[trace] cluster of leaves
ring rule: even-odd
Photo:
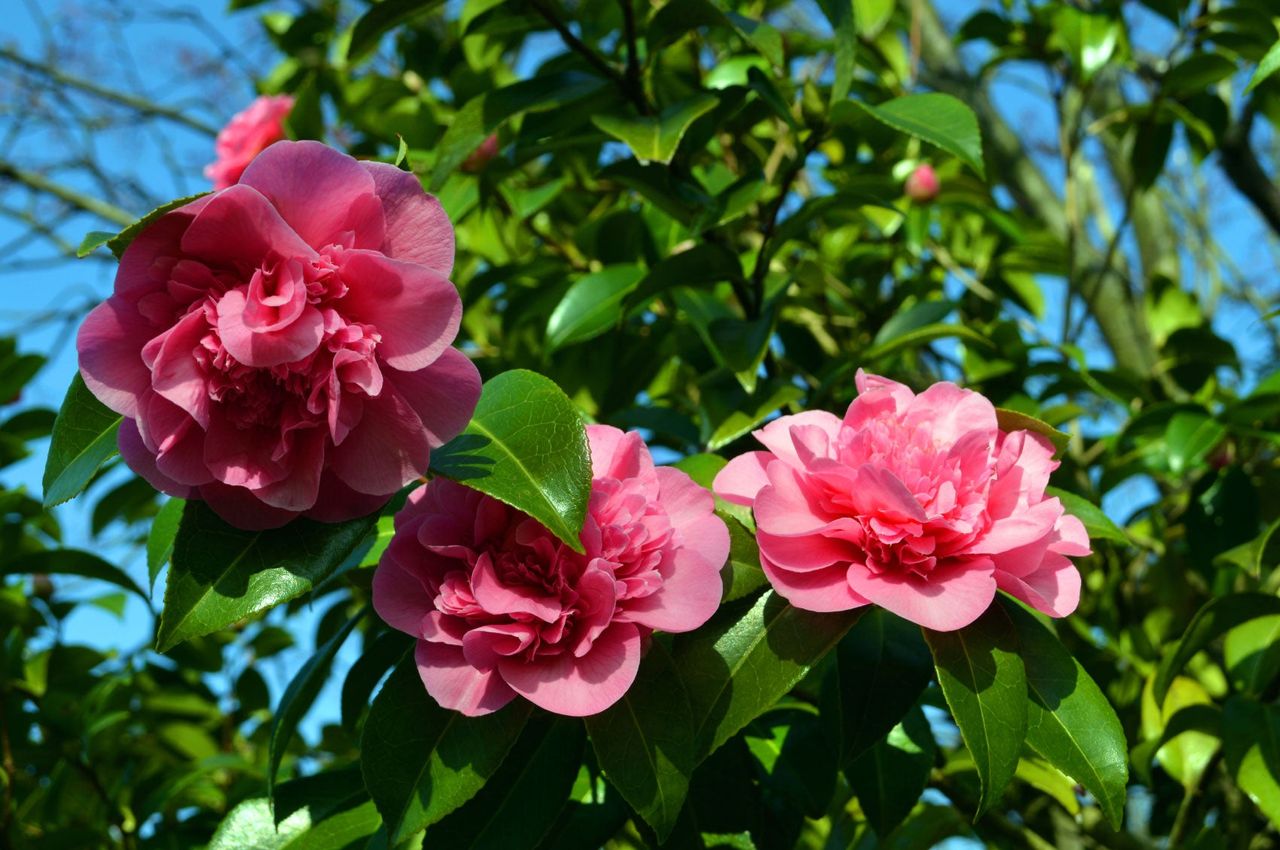
[[[974,15],[955,37],[990,44],[990,63],[1037,60],[1057,74],[1067,173],[1100,141],[1135,229],[1141,276],[1124,269],[1123,222],[1098,245],[1076,209],[1047,206],[1017,141],[970,90],[928,3],[822,0],[820,24],[805,5],[670,0],[665,4],[468,0],[455,16],[438,1],[386,0],[261,14],[282,58],[261,86],[297,96],[290,132],[409,167],[440,197],[457,229],[464,346],[488,379],[472,427],[432,457],[432,470],[510,501],[574,543],[587,502],[582,417],[643,431],[656,451],[704,484],[776,413],[847,406],[858,366],[920,385],[948,376],[982,391],[1002,408],[1007,425],[1050,432],[1062,449],[1058,494],[1095,539],[1081,611],[1055,629],[1007,598],[960,633],[926,633],[880,610],[818,615],[794,609],[766,588],[747,512],[720,504],[734,539],[721,611],[696,634],[654,639],[632,691],[613,708],[584,722],[544,716],[521,704],[468,720],[433,704],[416,677],[408,643],[369,612],[371,570],[390,537],[395,501],[378,517],[250,534],[228,527],[199,503],[158,502],[114,457],[117,419],[75,381],[59,413],[24,409],[0,422],[0,463],[12,463],[50,435],[42,505],[20,489],[0,489],[0,574],[36,574],[4,586],[6,665],[0,680],[1,834],[14,847],[321,848],[926,848],[953,834],[1011,847],[1116,847],[1251,846],[1280,824],[1278,540],[1280,376],[1241,394],[1220,378],[1240,363],[1161,244],[1161,164],[1148,156],[1181,126],[1196,157],[1232,149],[1231,75],[1262,59],[1279,34],[1260,1],[1197,12],[1174,0],[1145,4],[1189,28],[1164,66],[1147,69],[1115,8],[1086,13],[1065,2]],[[90,488],[95,533],[114,528],[145,550],[151,584],[166,573],[153,649],[117,657],[60,640],[60,626],[79,604],[120,607],[116,597],[64,599],[62,576],[89,577],[149,600],[128,574],[97,555],[65,548],[50,508]],[[305,608],[321,608],[312,654],[274,705],[258,664],[296,641],[284,624]],[[341,684],[340,717],[309,743],[298,732],[345,649],[360,647]],[[1119,527],[1095,506],[1137,476],[1157,494]],[[927,156],[946,186],[932,205],[902,199],[900,177]],[[0,400],[15,395],[41,362],[0,347]],[[1048,279],[1068,281],[1063,337],[1046,330]],[[1262,65],[1247,119],[1274,108],[1280,82]],[[1078,340],[1097,332],[1114,364],[1099,369]],[[132,230],[89,237],[83,249],[123,250]],[[1151,84],[1147,101],[1123,101],[1126,79]],[[915,86],[916,42],[927,82],[965,99]],[[493,134],[497,156],[472,155]]]

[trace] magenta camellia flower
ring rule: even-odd
[[[247,108],[236,114],[218,134],[215,145],[216,160],[205,167],[205,176],[211,180],[215,190],[225,189],[238,181],[245,169],[255,157],[273,143],[285,138],[284,121],[294,106],[294,100],[290,95],[259,96]]]
[[[722,590],[720,571],[729,554],[727,526],[714,513],[714,498],[678,469],[655,466],[640,436],[598,424],[587,428],[593,467],[592,493],[581,539],[586,555],[571,550],[535,520],[497,500],[439,477],[415,491],[395,520],[396,532],[373,577],[374,606],[386,623],[418,639],[416,661],[426,689],[440,705],[473,716],[493,712],[519,695],[552,712],[574,716],[594,715],[618,701],[635,679],[645,639],[652,630],[683,633],[702,625],[717,608]]]
[[[247,528],[277,527],[299,513],[329,522],[367,514],[428,468],[429,450],[458,434],[472,416],[480,391],[479,373],[465,355],[450,347],[460,324],[461,301],[450,280],[455,238],[447,215],[414,176],[386,164],[361,162],[316,142],[278,142],[255,159],[238,184],[163,215],[143,230],[122,255],[113,295],[91,312],[78,333],[80,366],[86,385],[103,403],[125,417],[118,436],[122,455],[133,469],[167,494],[204,500],[229,522]]]
[[[1044,497],[1049,475],[1057,467],[1049,441],[1028,431],[1001,432],[993,405],[981,395],[943,381],[916,395],[904,385],[858,371],[858,394],[843,419],[819,410],[779,418],[754,434],[768,450],[735,457],[717,476],[713,488],[724,500],[754,508],[762,566],[775,589],[797,607],[814,611],[840,611],[872,603],[934,630],[955,630],[972,622],[988,608],[998,587],[1051,616],[1062,617],[1076,609],[1081,577],[1068,557],[1090,554],[1088,536],[1078,518],[1065,514],[1059,499]]]

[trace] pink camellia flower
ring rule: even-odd
[[[259,96],[247,108],[236,114],[218,134],[215,145],[216,160],[205,167],[205,176],[211,180],[215,190],[224,189],[236,183],[250,162],[261,152],[275,142],[286,138],[283,123],[294,105],[294,100],[290,95]]]
[[[253,161],[238,184],[163,215],[143,230],[122,255],[113,295],[91,312],[78,333],[79,364],[87,387],[105,404],[125,417],[118,441],[126,463],[160,490],[184,498],[201,498],[228,521],[245,528],[275,527],[300,514],[330,522],[367,514],[428,468],[429,450],[456,435],[470,419],[481,390],[478,372],[466,356],[450,347],[462,317],[459,295],[449,280],[454,250],[453,229],[438,201],[424,192],[416,178],[387,164],[362,163],[317,142],[277,142]]]
[[[731,461],[717,476],[713,488],[724,500],[754,508],[762,566],[775,589],[797,607],[814,611],[840,611],[872,603],[934,630],[954,630],[969,624],[987,610],[999,587],[1052,617],[1066,616],[1079,604],[1080,575],[1068,557],[1090,554],[1088,536],[1078,518],[1065,514],[1059,499],[1044,497],[1049,475],[1057,467],[1049,441],[1028,431],[1001,432],[993,405],[985,397],[943,381],[916,395],[904,385],[858,371],[858,394],[842,420],[829,412],[813,411],[779,418],[754,434],[769,451],[747,453]]]
[[[925,163],[916,167],[905,181],[904,187],[906,195],[913,201],[920,203],[926,203],[936,198],[940,190],[940,181],[935,171],[929,164]]]
[[[473,716],[494,712],[518,695],[549,711],[577,717],[599,713],[617,701],[635,680],[645,638],[653,630],[684,632],[701,626],[717,608],[723,588],[719,572],[729,554],[727,526],[714,514],[714,498],[678,469],[655,466],[640,436],[597,424],[587,428],[593,467],[592,493],[581,539],[586,555],[572,551],[535,520],[497,500],[439,477],[415,491],[395,520],[396,530],[373,579],[374,606],[386,623],[418,639],[416,661],[427,691],[440,705]]]

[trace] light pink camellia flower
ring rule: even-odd
[[[814,611],[840,611],[872,603],[934,630],[955,630],[972,622],[990,606],[998,587],[1053,617],[1066,616],[1079,604],[1080,575],[1068,557],[1090,554],[1085,527],[1044,492],[1051,472],[1057,467],[1049,441],[1028,431],[1001,432],[993,405],[979,394],[942,381],[917,395],[904,385],[858,371],[858,394],[842,420],[828,412],[812,411],[779,418],[754,434],[769,451],[747,453],[731,461],[717,476],[713,488],[722,499],[754,508],[762,566],[774,588],[798,608]]]
[[[396,530],[373,579],[374,606],[386,623],[418,639],[416,661],[426,689],[439,704],[471,716],[493,713],[518,695],[551,712],[573,716],[594,715],[616,702],[635,680],[644,641],[651,631],[684,632],[700,627],[716,610],[722,593],[720,570],[729,555],[727,526],[715,515],[712,495],[674,467],[655,467],[640,436],[597,424],[587,428],[593,467],[592,493],[581,539],[586,555],[574,552],[535,520],[495,499],[439,477],[415,491],[395,520]]]
[[[205,167],[205,176],[211,180],[215,190],[225,189],[238,181],[245,169],[255,157],[273,143],[286,138],[283,123],[293,107],[295,101],[290,95],[259,96],[247,108],[236,114],[218,134],[215,145],[216,160]]]
[[[479,373],[467,357],[450,346],[460,326],[461,302],[449,278],[455,235],[444,211],[412,175],[385,164],[361,162],[316,142],[277,142],[253,161],[238,184],[163,215],[143,230],[122,255],[113,295],[91,312],[78,333],[80,366],[86,385],[103,403],[125,417],[118,436],[121,452],[129,466],[166,494],[203,499],[229,522],[248,529],[279,526],[299,514],[330,522],[367,514],[428,468],[430,449],[457,435],[470,419],[480,393]]]

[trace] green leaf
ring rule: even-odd
[[[854,5],[857,15],[858,31],[867,38],[875,39],[889,22],[896,4],[896,0],[854,0]]]
[[[873,346],[880,346],[890,342],[910,332],[926,326],[938,324],[955,310],[956,303],[949,300],[934,299],[919,301],[899,310],[884,323],[873,339]]]
[[[84,237],[76,252],[77,258],[83,258],[91,253],[99,247],[105,245],[117,235],[113,232],[99,231],[90,231]]]
[[[760,565],[758,545],[754,536],[740,521],[731,515],[719,514],[729,530],[730,538],[730,549],[729,558],[722,571],[722,577],[724,584],[722,603],[730,602],[751,595],[769,583]]]
[[[117,432],[123,417],[107,408],[88,389],[78,372],[73,379],[56,419],[43,477],[44,507],[51,507],[70,500],[84,490],[103,463],[117,452]]]
[[[1059,498],[1066,512],[1074,516],[1081,521],[1090,539],[1106,539],[1123,544],[1130,543],[1128,535],[1107,516],[1102,510],[1087,499],[1076,494],[1049,485],[1046,489],[1046,496]]]
[[[936,746],[928,721],[920,708],[914,706],[887,735],[845,767],[845,774],[857,795],[861,809],[878,836],[886,836],[903,821],[914,807],[927,785],[936,754]]]
[[[304,833],[291,841],[281,850],[353,850],[378,830],[382,820],[371,800],[360,805],[332,816],[314,825]]]
[[[312,819],[318,821],[357,805],[361,798],[367,798],[359,765],[350,765],[345,767],[327,770],[281,783],[276,786],[273,807],[274,817],[277,823],[286,819],[295,812],[306,809]]]
[[[72,549],[53,549],[26,553],[15,554],[0,561],[0,576],[20,574],[73,575],[108,582],[138,595],[144,601],[148,600],[147,594],[122,570],[91,553]]]
[[[635,682],[618,702],[603,712],[586,718],[586,724],[598,762],[606,776],[635,810],[653,829],[660,843],[666,840],[680,815],[695,762],[693,717],[689,702],[666,650],[655,641],[645,656]]]
[[[1225,701],[1223,721],[1224,742],[1224,758],[1228,770],[1238,785],[1276,827],[1280,827],[1280,709],[1232,695]]]
[[[530,704],[521,699],[492,714],[471,718],[442,708],[427,695],[412,656],[397,667],[375,699],[361,737],[361,763],[365,784],[386,824],[392,846],[440,820],[472,798],[499,767],[529,718]]]
[[[298,518],[281,529],[252,532],[231,527],[202,502],[194,501],[186,503],[176,539],[157,636],[157,650],[164,652],[181,642],[219,630],[309,591],[340,566],[375,524],[375,515],[331,525]]]
[[[1056,453],[1060,453],[1066,449],[1070,439],[1069,435],[1057,429],[1045,422],[1033,416],[1014,410],[1002,408],[996,408],[997,423],[1000,430],[1009,433],[1020,430],[1032,432],[1044,437],[1052,443]]]
[[[1171,418],[1165,432],[1165,441],[1170,472],[1175,475],[1182,475],[1203,462],[1226,434],[1226,428],[1209,415],[1191,412],[1178,412]]]
[[[1280,40],[1267,51],[1245,89],[1246,94],[1252,90],[1280,69]]]
[[[756,393],[745,398],[741,407],[733,411],[721,422],[717,425],[708,442],[708,449],[715,450],[721,448],[748,433],[785,405],[798,401],[804,394],[800,388],[788,383],[767,383],[759,386]]]
[[[1166,656],[1158,669],[1153,688],[1154,697],[1158,704],[1162,703],[1173,679],[1195,655],[1224,633],[1246,622],[1266,616],[1280,614],[1280,598],[1260,593],[1235,593],[1212,599],[1197,612],[1171,653]]]
[[[326,681],[338,651],[355,627],[364,618],[362,611],[355,616],[350,618],[342,628],[312,654],[291,681],[282,697],[273,719],[269,741],[269,758],[267,768],[268,796],[274,798],[277,774],[286,749],[296,730],[298,724],[312,705]]]
[[[1015,772],[1028,728],[1027,675],[1009,618],[1000,607],[992,606],[981,618],[963,629],[947,632],[925,630],[925,636],[934,657],[938,681],[974,763],[982,786],[976,814],[980,815],[996,804]]]
[[[933,678],[933,662],[919,627],[881,608],[873,607],[868,609],[837,645],[835,662],[823,683],[822,714],[832,741],[836,743],[841,764],[847,764],[883,738],[908,712]]]
[[[486,382],[472,420],[462,434],[431,454],[432,471],[485,493],[530,515],[577,552],[584,552],[579,536],[584,523],[592,478],[590,455],[583,422],[571,400],[550,379],[524,369],[504,372]]]
[[[1230,676],[1236,688],[1250,695],[1261,695],[1280,672],[1280,613],[1251,620],[1228,631],[1224,643],[1224,656]]]
[[[629,313],[640,310],[655,297],[676,286],[704,286],[723,281],[736,280],[742,278],[742,266],[734,253],[718,243],[705,242],[700,243],[685,251],[668,256],[653,267],[634,289],[626,295],[624,310]]]
[[[365,644],[359,657],[355,660],[344,681],[340,698],[342,726],[349,734],[356,734],[360,720],[375,688],[384,676],[406,653],[414,644],[413,639],[399,631],[389,630],[381,633],[370,643]]]
[[[1237,70],[1237,64],[1235,60],[1221,53],[1206,50],[1194,53],[1172,67],[1164,77],[1164,89],[1170,97],[1187,96],[1197,94],[1207,88],[1233,76]]]
[[[880,122],[938,147],[959,158],[985,179],[981,131],[974,111],[961,101],[949,95],[937,93],[903,95],[876,106],[855,100],[858,106]],[[839,120],[834,113],[833,120]]]
[[[442,4],[442,0],[381,0],[370,7],[355,23],[346,52],[346,63],[358,62],[374,51],[384,35],[399,26],[406,23],[418,14],[425,13]]]
[[[857,65],[858,24],[856,8],[857,0],[819,0],[819,5],[831,26],[833,32],[835,69],[830,100],[833,105],[842,102],[847,98],[852,85]]]
[[[1061,40],[1075,67],[1082,82],[1087,82],[1107,63],[1114,53],[1119,42],[1121,29],[1115,17],[1104,13],[1088,13],[1069,7],[1060,7],[1053,17],[1054,34]]]
[[[903,350],[913,349],[942,338],[956,338],[981,348],[991,350],[994,346],[989,338],[964,325],[939,323],[927,325],[902,334],[881,344],[874,345],[862,354],[863,362],[884,358]]]
[[[696,632],[675,637],[673,658],[680,682],[684,684],[693,713],[699,761],[776,703],[829,651],[856,620],[861,612],[851,611],[826,614],[808,612],[792,607],[770,590],[754,600],[722,606],[716,616]]]
[[[671,0],[655,12],[650,20],[645,36],[646,48],[653,53],[704,26],[730,30],[735,32],[751,45],[774,66],[782,67],[785,59],[781,36],[772,26],[753,20],[734,12],[725,12],[709,0]]]
[[[569,288],[549,318],[546,330],[546,348],[549,353],[568,345],[592,339],[616,327],[622,319],[622,305],[625,298],[641,281],[645,271],[640,266],[626,264],[610,266],[579,278]]]
[[[574,719],[548,716],[530,721],[500,768],[473,799],[429,829],[423,846],[446,848],[450,850],[534,850],[550,829],[565,806],[580,768],[584,747],[583,726]]]
[[[201,192],[165,203],[154,209],[110,238],[105,243],[117,258],[120,258],[131,243],[145,228],[164,215],[172,211],[189,204],[211,193]]]
[[[146,549],[149,583],[149,588],[154,589],[155,580],[163,567],[171,558],[178,529],[185,505],[184,499],[168,498],[160,508],[153,520],[147,539]]]
[[[637,158],[644,162],[670,163],[685,133],[695,120],[715,107],[719,101],[716,95],[701,93],[666,108],[657,116],[643,116],[618,112],[592,115],[591,120],[598,128],[628,145]]]
[[[1280,562],[1280,527],[1280,519],[1265,528],[1263,533],[1251,540],[1234,547],[1216,556],[1214,560],[1218,564],[1232,564],[1238,566],[1250,575],[1256,577],[1260,576],[1263,570]]]
[[[467,102],[452,119],[444,135],[437,146],[438,154],[430,185],[432,191],[437,191],[447,179],[484,140],[490,134],[512,118],[524,113],[564,106],[572,101],[594,92],[604,85],[604,81],[596,77],[574,72],[562,72],[542,75],[478,95]]]
[[[254,798],[245,801],[236,806],[221,823],[209,843],[208,850],[286,850],[293,840],[305,833],[311,824],[309,813],[304,809],[297,811],[276,826],[269,801],[264,798]]]
[[[1108,822],[1118,830],[1122,821],[1126,796],[1128,753],[1124,732],[1116,713],[1099,687],[1046,626],[1019,604],[1002,596],[1000,602],[1014,623],[1025,667],[1028,692],[1027,744],[1049,763],[1085,787],[1097,801]]]

